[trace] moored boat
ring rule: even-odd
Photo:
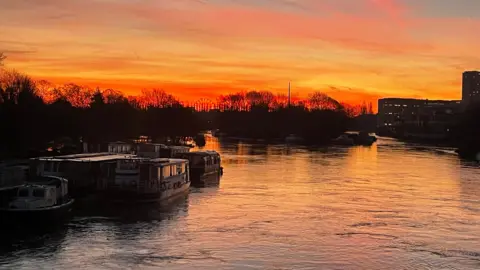
[[[300,144],[306,141],[301,137],[295,134],[290,134],[285,138],[285,142],[288,144]]]
[[[105,193],[106,197],[109,201],[118,203],[155,202],[166,200],[178,195],[182,194],[188,191],[190,186],[189,167],[188,160],[164,158],[151,159],[147,158],[135,157],[137,158],[126,158],[118,160],[117,167],[115,171],[115,183],[107,188]]]
[[[68,179],[70,195],[75,198],[81,198],[104,190],[114,181],[115,173],[115,168],[117,164],[117,160],[135,156],[131,154],[117,153],[87,153],[81,154],[47,157],[30,158],[30,168],[29,173],[31,177],[42,176],[58,176]]]
[[[64,220],[68,215],[72,208],[74,201],[68,194],[68,181],[63,178],[52,176],[36,178],[34,182],[26,183],[18,188],[16,193],[7,204],[0,208],[0,224],[4,226],[28,226],[53,225]]]
[[[190,175],[193,187],[203,187],[217,185],[219,184],[221,175],[223,174],[223,169],[221,166],[221,158],[219,154],[215,151],[194,151],[196,152],[180,153],[175,156],[181,159],[185,159],[189,161],[190,171]]]
[[[373,136],[366,132],[360,132],[357,134],[350,134],[350,136],[354,141],[356,145],[369,146],[373,144],[377,140],[375,136]]]
[[[353,146],[355,143],[353,139],[351,138],[346,134],[343,134],[336,138],[337,139],[332,140],[332,142],[334,145],[349,146]]]

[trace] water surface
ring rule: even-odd
[[[219,187],[193,190],[189,195],[177,199],[169,206],[136,207],[93,211],[77,211],[76,217],[64,227],[48,233],[7,239],[0,251],[0,267],[7,269],[159,269],[334,269],[480,269],[480,170],[477,164],[463,162],[450,150],[406,144],[383,138],[376,145],[369,147],[307,149],[299,147],[254,145],[238,143],[223,143],[210,139],[206,147],[222,153],[225,174]]]

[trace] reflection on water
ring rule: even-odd
[[[329,148],[313,149],[280,145],[227,144],[208,137],[206,148],[221,152],[225,174],[219,188],[195,189],[187,196],[173,202],[170,207],[159,206],[137,207],[97,208],[93,211],[77,211],[76,216],[65,229],[42,235],[26,244],[23,240],[14,240],[11,248],[2,250],[0,261],[6,268],[78,268],[101,269],[107,268],[180,269],[265,269],[480,269],[480,177],[478,164],[461,162],[450,150],[403,143],[383,138],[373,147]]]

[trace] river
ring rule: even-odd
[[[110,212],[80,212],[64,227],[45,233],[3,240],[0,252],[0,269],[262,269],[480,269],[480,167],[475,163],[462,162],[452,151],[403,143],[383,138],[371,147],[312,149],[297,147],[256,145],[237,143],[221,143],[212,138],[207,141],[206,148],[218,150],[223,157],[224,174],[219,188],[193,189],[191,193],[172,202],[170,206],[149,206],[115,209]]]

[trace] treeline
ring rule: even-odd
[[[182,106],[178,100],[162,91],[158,90],[143,91],[141,95],[136,98],[126,98],[120,92],[112,90],[94,90],[76,85],[70,84],[57,88],[45,88],[45,82],[36,82],[27,76],[17,72],[3,70],[0,74],[0,121],[2,128],[0,135],[0,152],[3,157],[22,157],[36,155],[53,143],[79,146],[82,141],[90,143],[101,143],[138,137],[143,134],[156,138],[193,136],[198,133],[200,127],[193,110]]]
[[[15,71],[1,69],[0,74],[0,120],[2,124],[2,131],[0,135],[0,156],[34,156],[54,143],[64,145],[80,145],[80,142],[98,143],[135,138],[141,135],[149,136],[154,139],[192,137],[202,130],[219,128],[228,135],[264,139],[278,139],[293,134],[303,137],[310,143],[325,143],[345,130],[350,119],[359,114],[371,112],[367,105],[355,107],[342,104],[322,93],[313,93],[303,100],[296,99],[289,101],[288,97],[264,91],[252,91],[220,96],[215,105],[215,109],[208,112],[198,112],[192,107],[185,106],[177,98],[158,89],[144,90],[137,96],[124,96],[121,92],[110,89],[103,90],[84,87],[74,84],[68,84],[58,87],[44,81],[35,81],[25,75]]]
[[[345,130],[350,119],[344,106],[337,101],[326,95],[318,92],[310,94],[306,100],[294,100],[289,102],[288,97],[281,95],[276,96],[269,92],[250,91],[246,92],[227,95],[219,97],[219,104],[223,105],[223,110],[217,112],[217,118],[218,128],[230,136],[251,138],[269,140],[283,140],[292,133],[304,139],[306,143],[317,144],[322,144],[327,142],[338,135]]]

